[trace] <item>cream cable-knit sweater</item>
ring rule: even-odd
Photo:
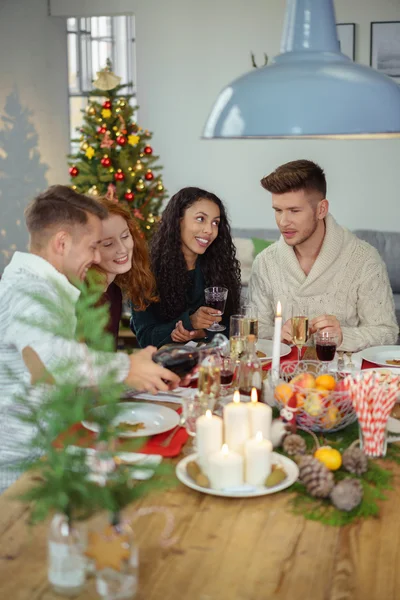
[[[283,237],[258,255],[254,261],[250,283],[250,301],[257,306],[259,322],[259,337],[264,338],[273,338],[274,318],[277,302],[281,300],[283,311],[283,323],[292,316],[292,307],[295,303],[310,319],[325,314],[335,315],[341,324],[343,335],[342,350],[357,351],[369,346],[389,344],[395,344],[399,331],[395,315],[393,297],[386,268],[377,251],[371,246],[337,224],[330,214],[326,217],[326,233],[321,250],[307,277],[301,268],[293,248],[286,244]]]

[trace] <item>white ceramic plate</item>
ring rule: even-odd
[[[287,476],[285,480],[279,484],[271,488],[267,488],[263,486],[251,486],[246,484],[240,487],[223,490],[217,490],[209,488],[200,487],[187,475],[186,468],[187,463],[197,458],[197,454],[192,454],[186,457],[179,462],[176,468],[176,474],[178,479],[185,485],[190,488],[203,493],[216,496],[235,498],[248,498],[269,495],[283,490],[291,486],[298,479],[299,471],[298,466],[290,459],[282,455],[273,452],[272,457],[272,463],[281,465],[285,469]]]
[[[259,339],[256,345],[256,349],[267,355],[259,360],[264,362],[272,359],[273,355],[273,341],[265,339]],[[291,351],[291,347],[287,344],[281,343],[280,348],[280,356],[283,357],[288,355]]]
[[[126,438],[145,437],[165,432],[173,428],[179,424],[180,417],[176,411],[163,406],[136,402],[125,402],[118,405],[123,408],[113,423],[115,426],[122,422],[128,422],[134,424],[139,423],[143,423],[144,427],[136,431],[131,431],[121,432],[120,437]],[[89,421],[83,421],[82,423],[85,428],[95,432],[99,430],[97,424]],[[96,411],[102,411],[102,406],[91,410],[91,414],[96,414]]]
[[[368,361],[387,368],[393,368],[398,369],[400,368],[393,365],[387,364],[386,360],[391,360],[393,359],[400,360],[400,346],[378,346],[376,347],[371,347],[364,350],[361,353],[362,358]]]

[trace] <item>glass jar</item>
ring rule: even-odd
[[[56,514],[51,521],[48,536],[48,579],[56,593],[64,596],[73,597],[81,593],[85,583],[85,569],[86,561],[84,556],[84,552],[86,543],[86,537],[83,528],[78,528],[72,525],[67,515],[63,514]]]
[[[118,514],[112,517],[111,524],[101,531],[94,534],[103,538],[103,546],[108,555],[99,556],[95,559],[96,571],[96,588],[99,595],[106,600],[124,600],[135,598],[138,588],[138,576],[139,556],[138,549],[131,526],[127,523],[123,522]]]

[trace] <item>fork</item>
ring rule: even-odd
[[[166,447],[169,445],[177,431],[185,424],[185,420],[183,416],[181,416],[180,419],[179,424],[176,426],[174,428],[165,440],[163,440],[160,444],[161,447]]]

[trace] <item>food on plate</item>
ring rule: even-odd
[[[135,432],[137,431],[145,428],[145,424],[142,422],[138,422],[122,421],[118,423],[117,428],[124,432]]]
[[[390,360],[386,360],[386,364],[393,366],[399,366],[400,368],[400,359],[392,359]]]
[[[186,470],[188,475],[195,483],[201,487],[205,487],[206,488],[210,487],[210,482],[208,478],[202,471],[200,467],[197,462],[193,460],[193,461],[188,462],[186,466]]]
[[[263,352],[259,350],[258,351],[257,349],[256,354],[259,358],[265,358],[267,356],[266,353]]]

